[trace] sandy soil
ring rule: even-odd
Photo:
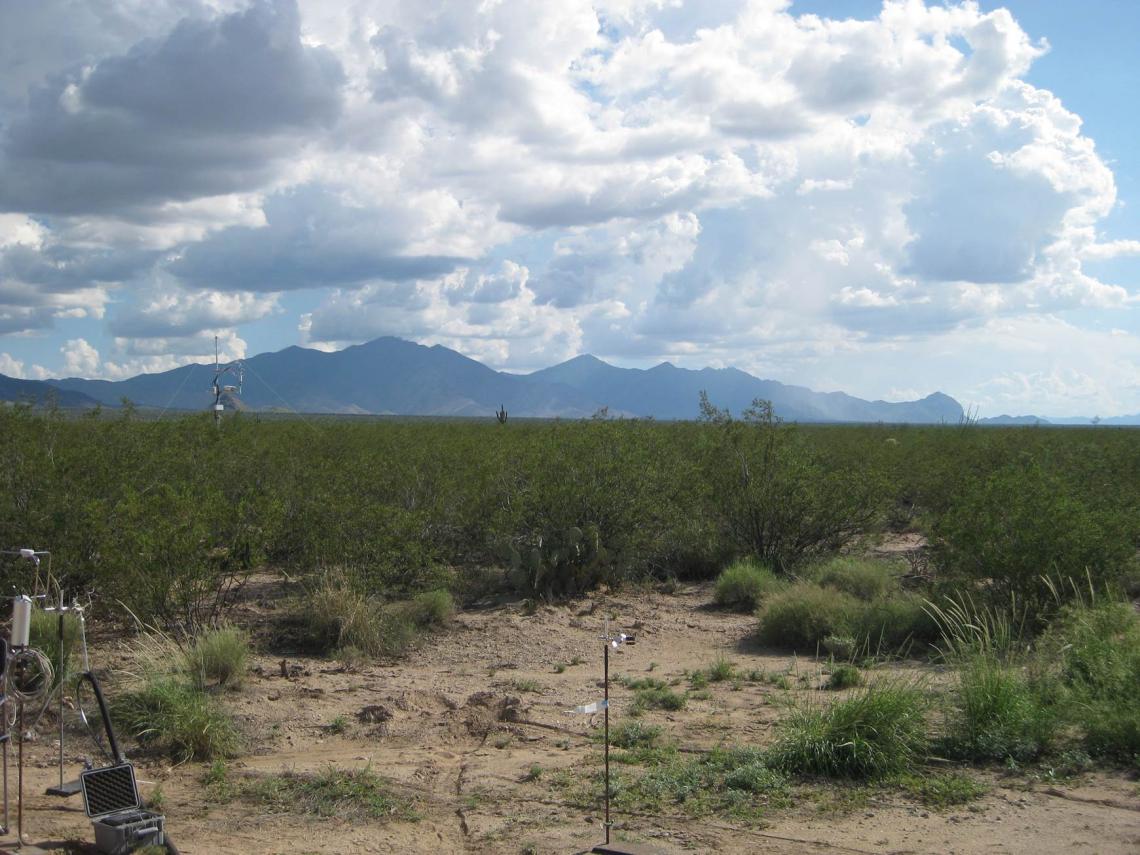
[[[606,614],[616,616],[615,627],[638,633],[637,645],[614,652],[611,673],[674,678],[726,656],[740,668],[806,675],[808,687],[787,692],[767,683],[711,684],[709,700],[693,700],[679,713],[646,713],[685,748],[768,743],[789,696],[808,692],[820,674],[820,664],[753,648],[748,641],[753,619],[709,610],[710,588],[701,585],[668,595],[652,592],[601,594],[568,606],[546,607],[527,615],[518,603],[468,610],[403,663],[350,672],[330,661],[289,657],[283,674],[280,657],[259,657],[244,689],[226,698],[250,737],[252,752],[230,764],[231,776],[369,765],[415,801],[420,821],[361,822],[263,814],[246,802],[220,804],[207,800],[199,764],[171,768],[144,757],[137,764],[144,794],[161,785],[168,829],[183,853],[420,852],[577,852],[602,841],[601,810],[577,806],[549,782],[559,768],[583,779],[600,768],[600,749],[589,735],[601,726],[601,717],[570,714],[568,709],[600,698],[601,644],[598,639]],[[1059,784],[1024,775],[1008,777],[989,773],[990,794],[968,806],[938,813],[886,790],[856,803],[805,795],[795,806],[772,813],[763,827],[684,815],[615,816],[615,838],[650,844],[663,852],[878,852],[983,853],[1140,852],[1140,786],[1123,775],[1093,774]],[[57,774],[52,763],[57,744],[49,735],[29,746],[24,825],[29,839],[42,843],[92,839],[80,799],[61,800],[41,795]],[[628,708],[632,692],[616,684],[612,689],[614,723]],[[87,746],[77,737],[67,744],[71,776]],[[524,780],[535,764],[545,770],[538,780]],[[338,719],[348,725],[337,735],[328,726]]]

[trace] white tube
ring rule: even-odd
[[[11,648],[22,648],[27,647],[29,642],[32,600],[24,594],[14,598],[12,602],[12,619],[9,644]]]

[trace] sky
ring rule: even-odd
[[[526,372],[588,352],[617,365],[735,366],[761,377],[874,399],[907,400],[942,390],[981,414],[1116,415],[1140,413],[1140,114],[1134,107],[1140,84],[1140,4],[1131,0],[938,2],[917,0],[535,0],[0,0],[0,373],[20,377],[125,377],[213,359],[215,335],[225,360],[296,345],[333,350],[387,334],[450,347],[497,369]]]

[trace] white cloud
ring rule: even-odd
[[[64,369],[68,377],[96,377],[101,376],[101,363],[98,351],[84,339],[80,338],[67,341],[61,349],[64,359]]]
[[[300,306],[297,340],[330,349],[384,333],[443,343],[513,370],[544,365],[584,349],[641,363],[667,357],[690,365],[733,364],[798,382],[853,383],[872,397],[931,384],[892,376],[889,359],[913,360],[950,391],[983,389],[976,373],[941,374],[932,347],[980,346],[975,331],[1080,312],[1131,330],[1136,296],[1127,286],[1094,277],[1083,264],[1140,254],[1140,240],[1101,240],[1098,229],[1117,203],[1114,175],[1059,98],[1022,80],[1047,43],[1031,41],[1009,13],[968,3],[887,2],[871,21],[842,21],[804,14],[780,0],[683,4],[661,0],[448,2],[269,0],[176,4],[108,1],[106,16],[53,14],[61,32],[50,31],[47,1],[20,18],[43,45],[41,54],[0,36],[0,202],[0,335],[39,331],[73,343],[102,317],[118,351],[99,369],[107,375],[189,359],[216,331],[236,342],[243,325],[270,323],[285,302]],[[1058,399],[1052,370],[1016,368],[1049,401]],[[1118,376],[1100,362],[1089,377]]]
[[[0,352],[0,373],[15,378],[25,378],[25,362],[17,359],[5,352]]]

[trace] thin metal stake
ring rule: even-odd
[[[609,706],[608,702],[609,684],[609,656],[610,642],[607,637],[604,648],[604,697],[605,701],[604,718],[605,796],[605,843],[609,846],[611,825],[610,818],[610,784],[609,751],[610,744],[609,729]]]
[[[24,737],[24,701],[18,700],[18,709],[19,744],[18,751],[18,793],[17,803],[18,831],[17,840],[22,847],[26,842],[23,831],[23,773],[24,763],[23,759]]]
[[[63,692],[65,676],[65,660],[64,641],[65,629],[63,595],[61,590],[58,620],[58,634],[59,652],[58,691],[59,747],[59,787],[62,792],[64,786],[64,705]]]

